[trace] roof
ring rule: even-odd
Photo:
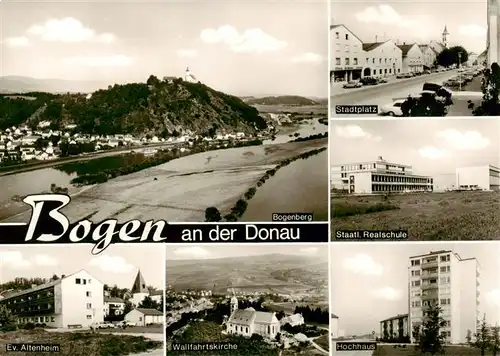
[[[346,26],[342,24],[338,24],[336,25],[332,25],[330,26],[330,30],[340,27],[343,27],[359,40],[362,44],[364,42],[352,31]]]
[[[251,325],[255,319],[256,315],[256,311],[238,309],[233,312],[228,321],[228,322],[233,323],[247,325]]]
[[[363,45],[362,46],[364,51],[370,51],[375,49],[386,43],[387,41],[383,42],[379,42],[369,43],[363,43]]]
[[[161,295],[161,297],[164,293],[164,291],[162,290],[156,290],[152,292],[151,291],[150,296],[154,296]]]
[[[407,54],[410,50],[415,44],[405,44],[401,45],[397,45],[402,51],[403,56],[406,56]]]
[[[288,316],[284,318],[285,320],[285,322],[291,322],[289,323],[298,322],[302,322],[303,320],[303,316],[300,314],[295,314]]]
[[[135,294],[136,293],[149,293],[148,289],[147,288],[145,280],[140,271],[139,269],[135,279],[135,280],[131,289],[131,293]]]
[[[336,315],[332,313],[331,314],[331,318],[335,319],[339,319],[340,318]]]
[[[113,303],[125,303],[125,302],[122,298],[114,297],[104,297],[104,302]]]
[[[256,323],[260,323],[269,324],[273,323],[275,318],[275,314],[271,312],[267,312],[257,311],[253,313],[255,313],[255,318],[254,322]]]
[[[138,308],[134,309],[136,310],[143,314],[144,315],[163,315],[163,313],[155,309],[143,308]]]
[[[382,320],[381,322],[396,320],[406,318],[408,318],[408,314],[402,314],[395,316]]]

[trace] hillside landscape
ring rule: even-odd
[[[225,292],[229,288],[245,291],[282,292],[287,293],[311,292],[315,291],[319,294],[323,292],[323,288],[328,282],[327,262],[296,255],[271,254],[269,255],[225,258],[221,259],[187,260],[167,260],[167,282],[175,289],[207,289]]]
[[[308,98],[300,96],[286,95],[281,96],[268,96],[259,98],[253,97],[247,97],[242,99],[248,104],[251,105],[272,105],[295,106],[312,106],[324,104],[319,100],[315,100]]]
[[[188,131],[212,136],[217,132],[241,132],[252,134],[267,127],[266,121],[261,117],[256,109],[246,104],[239,98],[219,92],[203,84],[186,82],[179,78],[162,81],[151,75],[147,82],[110,86],[106,89],[98,90],[91,95],[66,93],[57,95],[39,92],[24,92],[24,99],[12,95],[0,97],[0,129],[27,123],[32,127],[42,121],[49,121],[54,130],[70,124],[77,125],[78,132],[94,134],[114,134],[155,135],[160,137],[175,136]]]

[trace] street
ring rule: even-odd
[[[370,356],[374,353],[371,350],[367,351],[337,351],[336,348],[336,341],[333,341],[332,347],[333,349],[333,355],[344,356]],[[365,339],[360,339],[354,339],[344,340],[341,342],[352,343],[360,343],[373,342],[373,340]]]
[[[416,94],[422,91],[422,87],[425,82],[440,84],[452,77],[457,75],[457,70],[452,70],[445,72],[428,74],[406,79],[391,79],[388,83],[372,86],[368,86],[357,89],[337,89],[335,94],[331,95],[331,115],[336,117],[335,108],[336,105],[372,105],[383,106],[392,102],[393,98],[405,97],[411,94]],[[376,117],[378,114],[367,114],[362,117]],[[462,113],[463,116],[471,116],[466,113]]]

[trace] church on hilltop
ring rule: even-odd
[[[230,308],[231,314],[226,324],[228,333],[249,337],[253,334],[257,334],[270,339],[275,339],[280,330],[280,323],[275,314],[276,313],[257,311],[253,308],[241,309],[238,308],[238,300],[234,294],[230,301]]]
[[[144,278],[139,269],[131,289],[131,301],[134,306],[138,306],[146,297],[150,297],[150,298],[158,303],[160,303],[163,297],[163,290],[158,290],[150,292],[147,286]]]

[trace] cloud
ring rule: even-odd
[[[370,275],[381,275],[383,272],[383,267],[379,264],[375,262],[371,256],[364,254],[357,254],[356,256],[352,257],[345,258],[343,262],[343,268],[349,271],[357,274]]]
[[[244,53],[261,53],[277,51],[286,47],[287,43],[276,38],[270,35],[258,28],[245,29],[241,34],[233,26],[225,25],[216,29],[210,28],[202,30],[200,36],[201,40],[207,43],[214,44],[226,44],[233,52]]]
[[[448,152],[444,150],[434,147],[431,146],[427,146],[422,148],[418,151],[421,156],[425,158],[434,159],[440,159],[445,157],[448,156]]]
[[[48,19],[45,23],[32,25],[28,30],[29,34],[40,37],[43,41],[54,41],[70,43],[89,41],[95,41],[105,43],[112,43],[116,38],[112,33],[105,33],[97,34],[94,30],[84,26],[79,20],[69,17],[60,19]]]
[[[488,30],[484,27],[476,24],[467,24],[469,25],[464,25],[459,27],[459,34],[464,36],[473,37],[482,37],[486,36]]]
[[[372,292],[373,296],[380,299],[384,299],[390,301],[394,301],[399,300],[402,298],[403,294],[400,290],[395,289],[391,287],[383,287]]]
[[[24,258],[21,252],[17,251],[2,250],[0,253],[0,269],[7,267],[15,269],[23,269],[31,267],[31,262]]]
[[[387,25],[391,25],[401,27],[410,27],[415,26],[417,21],[415,19],[411,19],[406,16],[400,15],[394,8],[389,5],[380,5],[376,6],[371,6],[366,8],[361,12],[354,14],[358,21],[366,23],[377,23]]]
[[[62,60],[66,64],[83,66],[94,67],[125,67],[129,66],[133,64],[133,58],[123,55],[115,55],[111,56],[87,56],[73,57]]]
[[[128,273],[134,270],[136,268],[130,264],[123,258],[119,256],[102,255],[93,259],[89,263],[89,265],[100,268],[103,272],[118,273]]]
[[[360,126],[356,125],[347,125],[343,126],[337,126],[335,127],[335,131],[337,136],[350,139],[355,138],[361,138],[370,139],[378,141],[381,140],[381,137],[375,136],[363,130]]]
[[[297,63],[305,63],[318,64],[322,63],[325,59],[320,55],[315,53],[309,52],[307,52],[292,58],[292,62]]]
[[[20,37],[15,37],[7,38],[5,41],[5,42],[8,46],[15,47],[26,47],[30,45],[29,41],[27,37],[22,36]]]
[[[174,250],[173,254],[179,257],[186,258],[194,259],[201,258],[206,258],[210,256],[210,252],[207,250],[201,247],[184,247],[182,248],[178,248]]]
[[[197,51],[193,49],[179,49],[181,50],[177,50],[177,54],[179,57],[183,57],[192,58],[197,56]]]
[[[54,266],[58,265],[58,263],[57,259],[47,255],[43,255],[39,254],[41,255],[36,255],[34,259],[35,264],[39,265],[40,266]]]
[[[436,133],[436,136],[445,142],[447,145],[456,150],[466,151],[479,150],[486,148],[490,145],[489,139],[485,138],[480,132],[476,131],[471,131],[461,132],[455,129],[445,129],[447,130],[440,131]]]
[[[311,255],[318,254],[316,253],[320,250],[316,247],[308,247],[300,249],[300,252],[304,254]]]

